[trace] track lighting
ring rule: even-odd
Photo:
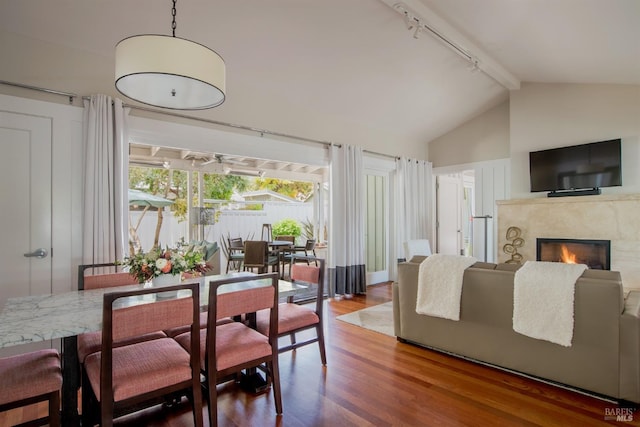
[[[394,9],[403,15],[408,30],[413,30],[413,38],[418,39],[422,33],[427,32],[446,45],[470,63],[470,70],[475,71],[480,70],[480,65],[479,60],[464,49],[444,36],[444,35],[434,28],[425,23],[425,20],[412,11],[403,3],[398,3],[394,5]]]

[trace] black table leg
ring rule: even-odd
[[[241,388],[246,391],[254,394],[258,394],[268,390],[270,385],[255,368],[250,368],[245,370],[241,375],[239,383]],[[256,312],[252,313],[246,313],[246,319],[248,324],[251,328],[256,329]]]
[[[78,412],[78,392],[80,385],[80,375],[77,348],[77,336],[70,336],[62,339],[62,367],[63,373],[62,396],[62,407],[61,420],[63,426],[80,426],[80,420]]]

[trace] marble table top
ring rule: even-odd
[[[56,294],[20,297],[8,299],[0,314],[0,348],[72,336],[88,332],[100,331],[102,327],[102,313],[103,295],[107,292],[114,292],[114,287],[93,290],[75,291]],[[233,276],[232,275],[208,276],[197,279],[200,283],[200,305],[206,307],[209,281],[226,277]],[[297,290],[296,286],[290,282],[279,280],[279,296],[283,297],[295,294]],[[119,304],[121,306],[139,304],[150,297],[129,298]],[[147,285],[118,286],[117,290],[138,289]],[[233,285],[225,285],[219,289],[223,292],[223,287],[231,286],[227,291],[233,290]]]

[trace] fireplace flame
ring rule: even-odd
[[[565,245],[562,245],[561,248],[561,257],[560,255],[561,262],[569,264],[577,264],[577,259],[576,254],[572,253]]]

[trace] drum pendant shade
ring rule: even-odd
[[[116,45],[115,60],[115,84],[118,91],[131,99],[150,105],[164,108],[182,110],[195,110],[213,108],[223,103],[225,99],[225,64],[222,58],[214,51],[196,42],[176,37],[160,35],[139,35],[124,39]]]

